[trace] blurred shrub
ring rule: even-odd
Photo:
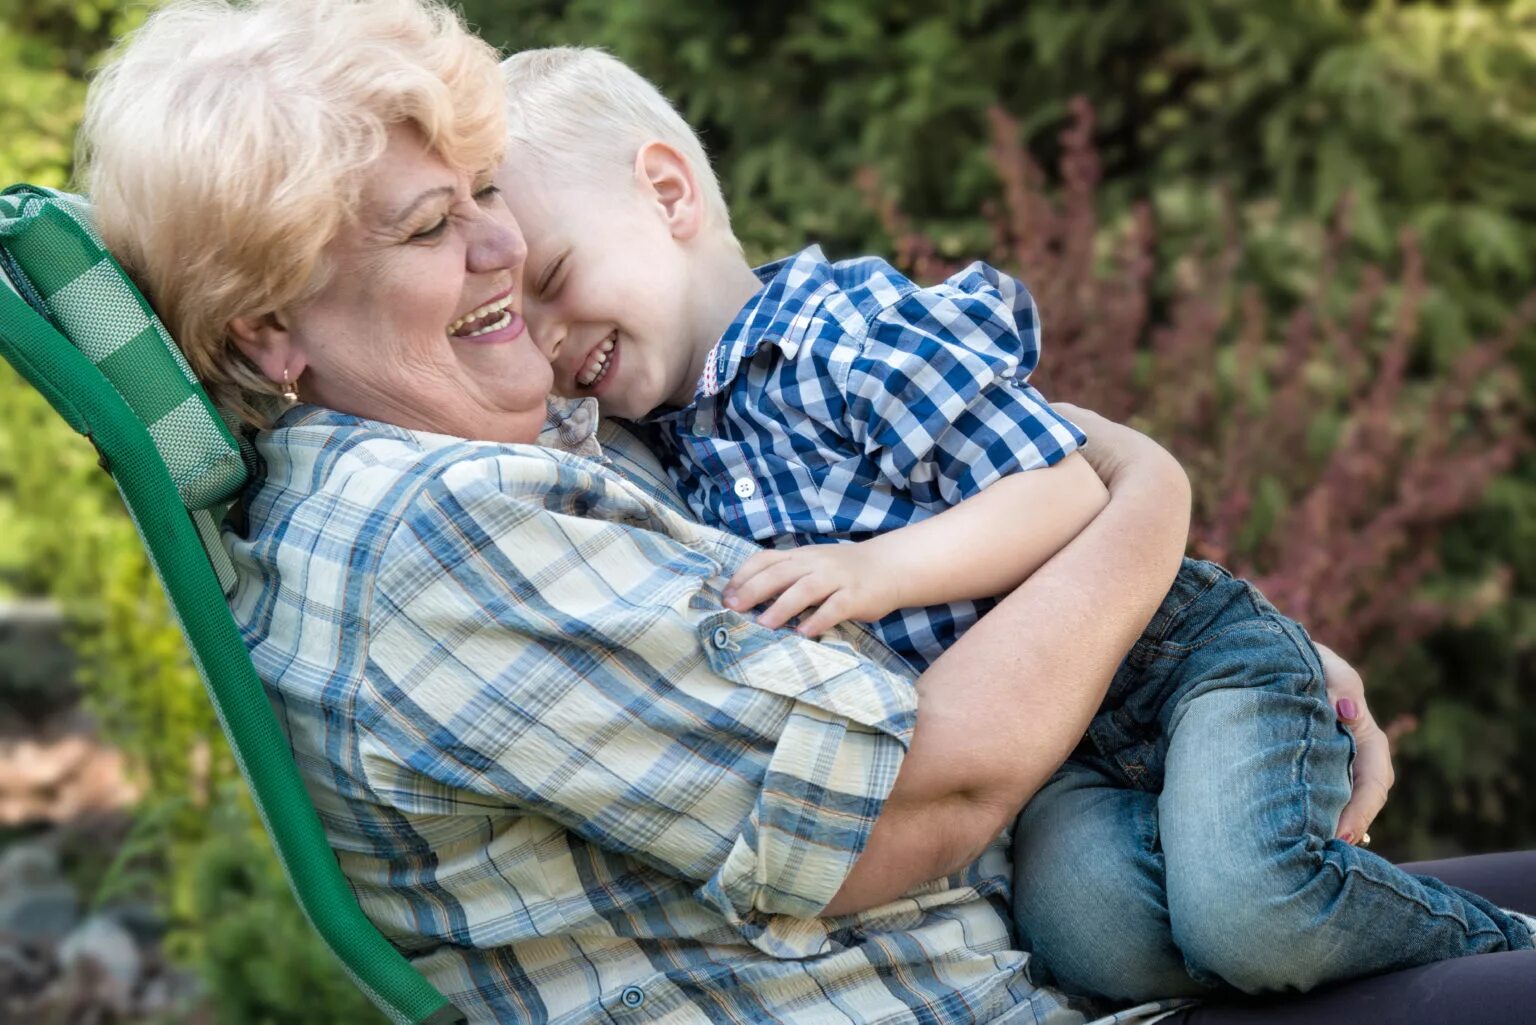
[[[386,1020],[338,968],[336,961],[297,910],[276,859],[251,855],[269,847],[242,786],[228,786],[212,810],[209,836],[193,850],[181,896],[196,930],[183,933],[186,959],[196,966],[209,991],[212,1019],[222,1025],[273,1025],[307,1020],[332,1025],[382,1025]]]
[[[313,1009],[323,1021],[378,1021],[355,1010],[368,1007],[302,920],[247,801],[231,799],[238,773],[136,533],[89,442],[71,432],[45,401],[0,360],[0,597],[50,596],[64,614],[80,681],[110,740],[123,748],[145,792],[128,856],[101,883],[102,889],[154,890],[171,919],[173,947],[206,973],[219,1008],[218,1022],[262,1023],[304,1020]],[[20,179],[55,186],[68,185],[73,137],[81,112],[84,73],[113,38],[141,20],[150,5],[119,0],[0,0],[0,131],[0,186]]]
[[[884,241],[852,181],[857,168],[874,167],[945,256],[959,258],[988,243],[976,212],[997,186],[988,156],[986,110],[995,102],[1022,119],[1023,140],[1054,169],[1056,136],[1072,96],[1085,95],[1098,114],[1095,141],[1106,167],[1105,208],[1119,213],[1135,198],[1153,197],[1163,218],[1215,183],[1315,222],[1327,217],[1346,192],[1355,198],[1351,235],[1377,259],[1392,255],[1400,226],[1413,227],[1423,240],[1431,278],[1456,299],[1441,316],[1469,340],[1464,307],[1473,307],[1495,325],[1536,265],[1536,197],[1526,183],[1536,160],[1536,15],[1529,0],[1442,3],[1425,0],[1111,0],[1107,3],[974,1],[940,6],[882,0],[797,0],[769,5],[682,4],[649,0],[464,0],[466,14],[490,40],[509,49],[564,42],[605,45],[661,85],[699,129],[718,163],[745,241],[764,254],[795,247],[812,236],[837,249],[879,247]]]
[[[1431,378],[1409,379],[1407,360],[1422,332],[1420,306],[1426,291],[1419,244],[1405,229],[1398,278],[1390,281],[1379,267],[1349,259],[1349,202],[1320,234],[1323,259],[1310,294],[1292,310],[1278,314],[1234,277],[1247,241],[1234,222],[1222,251],[1184,253],[1169,301],[1155,312],[1150,282],[1156,271],[1150,212],[1141,205],[1109,253],[1099,245],[1098,164],[1087,101],[1077,101],[1075,121],[1062,135],[1058,196],[1043,193],[1044,174],[1018,142],[1018,124],[995,107],[992,116],[993,157],[1005,186],[1002,203],[991,207],[992,261],[1030,283],[1052,341],[1051,355],[1034,378],[1048,395],[1067,395],[1115,419],[1136,423],[1168,444],[1190,472],[1195,495],[1191,548],[1255,580],[1269,596],[1327,643],[1368,658],[1373,644],[1397,647],[1466,610],[1466,598],[1437,600],[1422,590],[1428,574],[1439,566],[1435,543],[1444,525],[1470,508],[1527,443],[1519,413],[1520,381],[1507,362],[1512,340],[1536,314],[1536,295],[1512,316],[1502,335],[1470,345]],[[878,193],[879,183],[869,175],[864,180],[896,245],[897,258],[921,279],[939,279],[961,267],[936,255],[939,246]],[[1494,575],[1485,605],[1502,596],[1502,575]]]
[[[1047,340],[1041,375],[1055,398],[1091,402],[1063,348],[1077,310],[1093,321],[1120,318],[1137,415],[1156,431],[1184,429],[1197,444],[1164,434],[1194,465],[1214,533],[1204,542],[1275,585],[1285,573],[1293,612],[1345,622],[1322,601],[1378,620],[1403,612],[1420,635],[1429,609],[1440,626],[1420,645],[1338,634],[1372,680],[1373,708],[1401,718],[1400,783],[1383,824],[1390,854],[1428,854],[1536,842],[1536,777],[1515,753],[1530,748],[1536,717],[1520,709],[1522,680],[1536,677],[1536,458],[1499,477],[1481,506],[1470,499],[1512,452],[1475,449],[1489,401],[1507,416],[1510,380],[1454,386],[1465,406],[1439,442],[1426,422],[1438,387],[1496,350],[1507,350],[1525,376],[1525,409],[1536,380],[1536,330],[1511,319],[1536,274],[1536,6],[1529,0],[1112,0],[1097,4],[976,0],[946,7],[885,0],[795,0],[773,5],[674,4],[655,0],[463,0],[469,19],[505,49],[565,43],[605,46],[657,82],[704,135],[749,254],[766,259],[820,240],[834,256],[894,249],[900,233],[924,239],[932,266],[993,254],[1006,168],[994,159],[988,112],[995,104],[1018,117],[1015,137],[1041,158],[1044,185],[1072,190],[1061,140],[1073,97],[1086,96],[1097,116],[1091,139],[1101,165],[1092,220],[1074,227],[1075,274],[1141,239],[1140,266],[1132,276],[1080,283],[1114,308],[1074,300],[1071,280],[1042,302]],[[1265,433],[1272,394],[1291,402],[1294,446],[1263,472],[1213,463],[1246,451],[1238,432]],[[1451,509],[1430,532],[1366,518],[1418,450],[1414,507]],[[1349,423],[1362,383],[1386,367],[1395,392],[1388,415]],[[1168,352],[1189,331],[1158,332],[1183,318],[1214,317],[1207,344]],[[1386,536],[1400,580],[1352,570]],[[1250,374],[1238,375],[1239,341],[1246,323],[1263,326]],[[1330,515],[1332,547],[1313,546],[1307,515]],[[1175,357],[1196,388],[1148,379]],[[1408,318],[1397,354],[1383,362],[1394,318]],[[876,203],[859,172],[867,167],[880,184]],[[1368,298],[1356,330],[1351,297]],[[1037,224],[1025,221],[1013,233],[1028,243]],[[1373,443],[1347,466],[1358,437]],[[1362,347],[1336,350],[1340,331]],[[1352,496],[1345,476],[1373,492]],[[1252,405],[1246,422],[1222,417]]]
[[[1496,342],[1536,267],[1536,194],[1527,183],[1536,159],[1536,23],[1530,0],[1478,3],[1240,0],[915,4],[905,0],[794,0],[778,4],[679,4],[648,0],[465,0],[466,11],[493,42],[514,47],[561,42],[604,43],[660,83],[705,134],[750,251],[766,258],[819,238],[835,251],[902,249],[929,268],[1003,249],[1042,296],[1049,340],[1042,380],[1060,396],[1133,411],[1191,461],[1201,493],[1200,543],[1285,592],[1291,602],[1340,601],[1298,610],[1323,632],[1359,627],[1348,654],[1367,657],[1378,711],[1405,716],[1398,788],[1386,824],[1399,852],[1530,843],[1536,836],[1536,787],[1518,754],[1536,747],[1536,717],[1521,705],[1520,678],[1536,672],[1536,459],[1494,482],[1482,507],[1467,503],[1510,457],[1510,383],[1491,358],[1510,345],[1536,378],[1530,329]],[[244,802],[227,799],[233,766],[133,532],[92,452],[4,367],[0,371],[0,592],[54,596],[71,619],[91,696],[149,787],[140,842],[165,855],[164,891],[184,957],[204,967],[225,1021],[371,1020],[302,922]],[[146,8],[123,0],[0,0],[0,176],[64,185],[86,71],[97,53]],[[1098,112],[1091,147],[1058,139],[1078,93]],[[1399,624],[1414,633],[1451,607],[1466,622],[1413,646],[1394,641]],[[1049,172],[1031,182],[1007,150],[1022,141]],[[1048,376],[1096,369],[1088,339],[1104,345],[1102,375],[1082,382]],[[1386,526],[1391,558],[1351,548]],[[993,103],[1022,116],[1015,126],[988,125]],[[1443,531],[1444,574],[1423,560]],[[1433,431],[1436,402],[1450,419],[1443,438]]]

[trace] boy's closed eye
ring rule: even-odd
[[[568,275],[569,250],[556,256],[546,267],[539,277],[534,292],[535,296],[541,300],[550,300],[556,296]]]

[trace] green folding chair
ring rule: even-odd
[[[241,441],[209,400],[153,311],[101,244],[80,197],[19,184],[0,193],[0,280],[10,287],[0,287],[0,354],[44,397],[68,424],[93,442],[142,538],[299,905],[358,987],[397,1025],[448,1025],[466,1018],[417,972],[364,915],[334,857],[286,741],[225,603],[235,575],[218,538],[218,520],[249,475]]]

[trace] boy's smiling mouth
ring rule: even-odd
[[[586,389],[594,389],[607,375],[613,364],[613,354],[617,344],[618,333],[617,329],[604,338],[589,354],[581,370],[576,376],[577,385]]]

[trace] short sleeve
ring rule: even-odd
[[[870,317],[870,332],[848,375],[848,420],[854,440],[894,486],[907,490],[921,504],[952,505],[974,495],[1006,474],[1055,464],[1086,441],[1080,429],[1056,412],[1028,380],[1040,357],[1039,321],[1033,300],[1021,283],[980,262],[934,287],[909,290]]]
[[[487,802],[545,816],[591,844],[631,858],[685,884],[754,943],[773,953],[802,956],[826,936],[805,947],[804,928],[772,916],[813,917],[831,900],[862,852],[903,759],[915,718],[916,694],[908,678],[841,643],[817,643],[784,631],[770,631],[719,606],[717,584],[725,570],[705,542],[686,543],[656,525],[670,513],[603,474],[572,468],[591,462],[550,457],[529,466],[495,459],[454,466],[416,498],[383,559],[370,652],[374,705],[369,729],[401,765],[470,803]]]

